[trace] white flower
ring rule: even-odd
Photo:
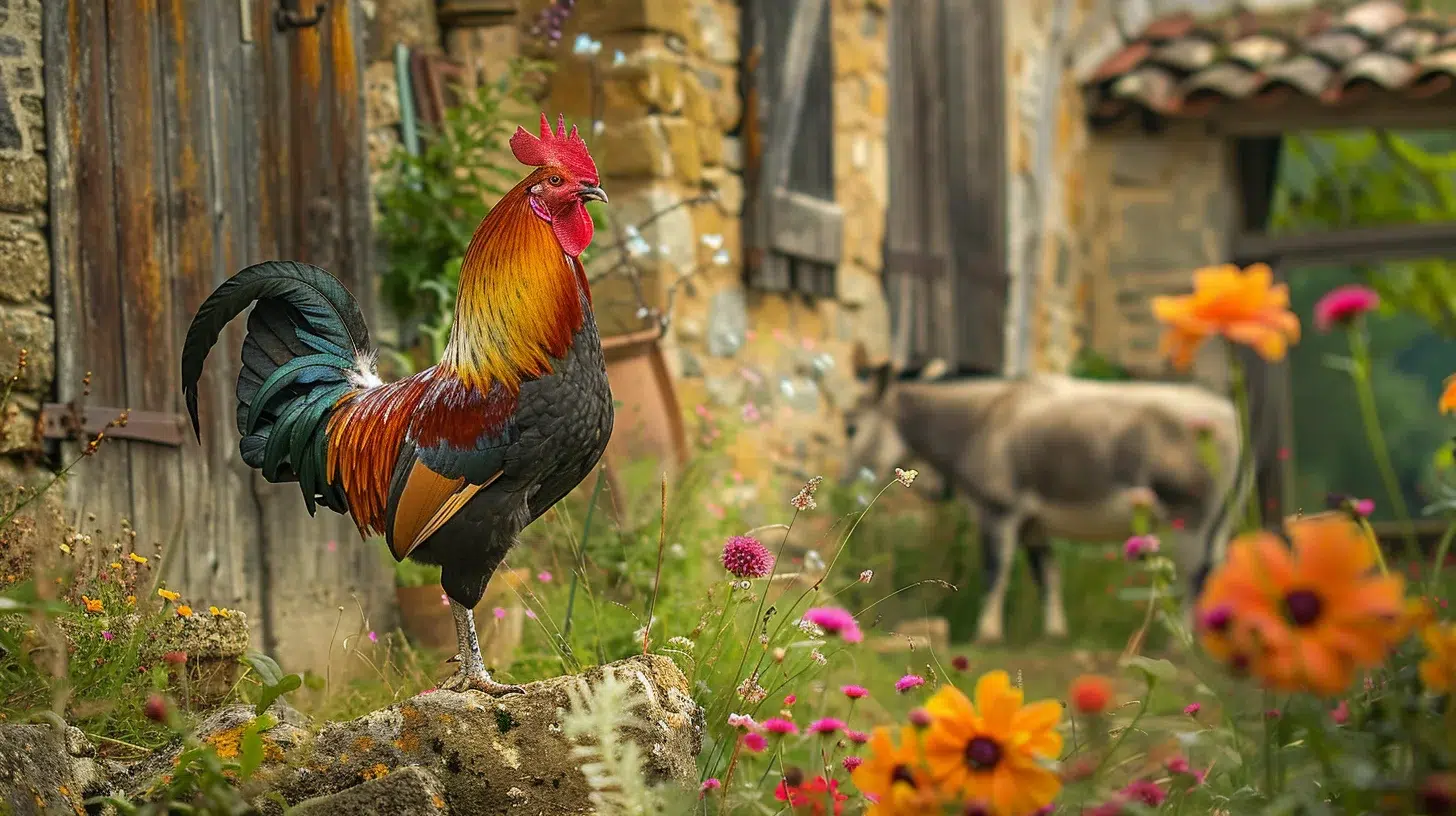
[[[867,569],[862,571],[859,577],[859,581],[866,584],[871,583],[875,572],[871,569]]]
[[[896,480],[900,482],[903,486],[908,487],[912,484],[918,475],[918,471],[913,469],[906,470],[896,467],[895,472]]]

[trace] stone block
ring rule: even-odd
[[[0,211],[24,213],[42,209],[48,200],[48,184],[46,163],[42,158],[34,156],[0,156]]]
[[[695,0],[692,5],[692,15],[698,27],[701,53],[709,59],[724,64],[736,62],[739,56],[739,20],[738,9],[734,6],[713,0]]]
[[[297,816],[333,816],[340,813],[359,814],[363,816],[430,816],[449,812],[442,785],[434,775],[418,766],[407,766],[334,794],[325,795],[301,802],[288,812]]]
[[[677,179],[687,184],[697,184],[702,178],[703,162],[699,147],[698,127],[688,120],[677,118],[661,118],[659,122],[666,139],[674,171]]]
[[[109,795],[114,793],[101,760],[97,759],[95,748],[80,730],[74,727],[55,728],[49,723],[37,724],[0,724],[0,812],[22,816],[58,814],[64,816],[86,812],[83,803],[90,796]]]
[[[714,112],[719,130],[726,132],[735,130],[743,114],[742,98],[738,84],[738,73],[733,66],[710,65],[699,67],[696,72],[699,83],[705,92]]]
[[[682,0],[602,0],[602,2],[579,4],[575,13],[580,30],[593,32],[594,36],[630,32],[654,32],[670,35],[680,40],[683,51],[700,51],[702,43],[699,26],[694,18],[691,6]]]
[[[508,74],[510,60],[521,52],[520,44],[521,32],[517,25],[507,24],[485,27],[466,27],[449,29],[446,38],[447,50],[451,57],[465,64],[467,77],[485,82],[493,82]]]
[[[37,422],[39,405],[37,401],[24,395],[12,394],[6,404],[0,406],[0,454],[16,453],[26,451],[39,451],[42,440],[38,434]]]
[[[1187,231],[1180,228],[1181,209],[1171,198],[1165,201],[1161,198],[1133,201],[1124,205],[1120,214],[1120,234],[1112,241],[1109,261],[1114,271],[1123,266],[1152,268],[1192,269],[1204,264],[1205,256],[1203,244]]]
[[[704,184],[718,193],[717,206],[724,215],[735,218],[741,216],[744,202],[744,185],[742,177],[736,173],[718,168],[705,169],[702,176]]]
[[[609,126],[595,139],[592,149],[595,159],[606,179],[668,178],[673,174],[672,157],[665,132],[658,120],[647,118]]]
[[[48,296],[51,288],[51,274],[46,236],[28,218],[0,217],[0,299],[18,303],[42,300]]]
[[[366,128],[371,129],[399,125],[401,114],[398,85],[393,60],[384,60],[368,65],[365,74],[365,98]]]
[[[0,306],[0,377],[8,378],[14,371],[21,349],[27,349],[27,365],[18,385],[20,391],[32,393],[48,393],[54,377],[55,367],[55,352],[54,323],[49,316],[28,308]]]
[[[395,43],[403,43],[413,49],[438,53],[441,37],[433,0],[389,0],[374,3],[375,13],[366,30],[366,58],[370,61],[392,59]]]

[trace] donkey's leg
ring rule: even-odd
[[[1004,627],[1003,622],[1005,601],[1010,582],[1022,519],[1014,510],[1001,513],[983,513],[982,518],[983,541],[988,550],[994,550],[997,562],[995,572],[991,574],[991,585],[983,600],[982,612],[979,619],[977,641],[983,643],[994,643],[1002,640]]]
[[[1029,565],[1043,602],[1043,625],[1044,635],[1050,638],[1065,638],[1068,631],[1062,588],[1062,577],[1058,561],[1052,549],[1050,540],[1043,528],[1034,521],[1029,521],[1024,525],[1021,535],[1022,546],[1026,549]]]

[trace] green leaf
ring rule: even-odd
[[[1177,676],[1177,669],[1171,662],[1165,659],[1153,659],[1138,655],[1133,655],[1121,661],[1121,667],[1125,669],[1135,669],[1142,672],[1147,678],[1150,685],[1156,680],[1173,681]]]
[[[298,689],[302,684],[302,678],[296,674],[290,674],[280,679],[278,683],[265,686],[261,691],[259,700],[255,708],[255,713],[262,715],[274,701],[283,695]]]
[[[267,655],[254,651],[248,651],[244,658],[265,686],[275,685],[282,679],[283,673],[278,663]]]
[[[276,720],[269,714],[260,714],[246,727],[241,738],[239,775],[245,779],[250,777],[262,763],[266,755],[262,734],[276,724]]]

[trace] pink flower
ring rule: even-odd
[[[506,616],[506,610],[503,608],[498,606],[493,608],[493,613],[494,617],[498,620],[503,620]]]
[[[1350,712],[1347,700],[1341,700],[1331,713],[1332,720],[1337,725],[1345,725],[1348,721],[1350,716]]]
[[[1352,500],[1353,509],[1362,516],[1367,518],[1372,515],[1375,509],[1375,503],[1373,499],[1356,499]]]
[[[1170,773],[1179,774],[1188,773],[1190,768],[1188,760],[1183,755],[1175,755],[1166,762],[1165,766]]]
[[[743,735],[741,739],[743,747],[751,752],[756,753],[762,752],[766,748],[767,744],[763,735],[755,732],[750,732]]]
[[[924,678],[920,676],[912,674],[908,674],[896,681],[895,686],[897,692],[905,693],[924,684]]]
[[[537,619],[537,615],[534,610],[527,608],[524,614],[528,619],[535,620]]]
[[[1192,702],[1183,708],[1183,713],[1191,717],[1196,717],[1201,709],[1201,704],[1197,702]]]
[[[372,630],[368,632],[368,639],[373,643],[377,643],[378,639],[377,633]]]
[[[844,609],[836,607],[817,607],[807,610],[802,618],[820,627],[827,633],[840,635],[843,640],[850,643],[856,643],[863,640],[863,636],[853,615]]]
[[[1127,561],[1134,561],[1159,551],[1160,543],[1156,536],[1148,535],[1137,535],[1127,539],[1124,546],[1124,555]]]
[[[1352,284],[1338,287],[1325,294],[1314,306],[1314,315],[1317,328],[1322,332],[1326,332],[1337,326],[1342,327],[1347,326],[1360,316],[1379,307],[1380,299],[1376,292],[1364,286]]]
[[[442,605],[449,607],[450,601],[445,593],[441,593],[440,597]]]
[[[109,630],[105,630],[101,632],[101,635],[105,641],[112,641],[114,638],[114,634]]]
[[[846,685],[841,687],[841,692],[848,698],[852,700],[860,699],[869,696],[869,691],[864,687],[857,685]]]
[[[808,733],[829,735],[845,729],[845,723],[837,718],[827,717],[812,722],[808,727]]]
[[[750,715],[743,715],[732,713],[728,716],[727,722],[730,727],[752,730],[757,729],[759,726]]]
[[[716,778],[709,778],[700,785],[700,798],[704,798],[708,793],[721,787],[721,782]]]
[[[794,694],[790,694],[785,696],[783,703],[786,706],[790,706],[794,705],[797,701],[797,696]]]
[[[1138,801],[1150,807],[1158,807],[1162,805],[1167,795],[1165,791],[1152,781],[1143,779],[1130,783],[1121,791],[1121,795],[1130,800]]]
[[[845,729],[845,736],[851,741],[857,744],[862,744],[867,743],[870,735],[865,732],[849,729]]]
[[[761,726],[768,733],[781,736],[790,735],[795,735],[799,733],[798,727],[792,721],[782,718],[775,717],[764,721]]]
[[[913,725],[919,728],[927,728],[933,724],[933,717],[924,707],[917,707],[909,712],[907,716],[908,721]]]
[[[862,764],[862,760],[860,757],[851,755],[852,756],[847,756],[842,760],[842,764],[845,770],[852,773],[854,770]]]
[[[553,576],[551,572],[543,570],[537,574],[538,581],[542,583],[549,583],[553,581]]]

